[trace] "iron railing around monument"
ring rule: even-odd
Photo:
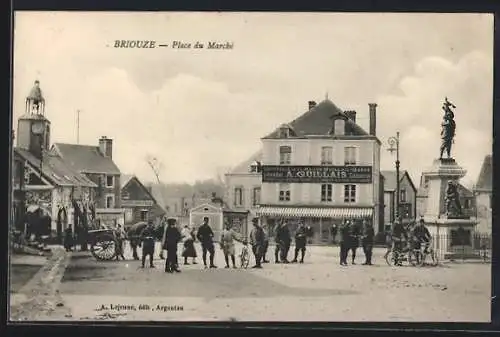
[[[468,260],[481,260],[484,262],[491,262],[492,246],[492,235],[489,233],[485,233],[475,232],[469,235],[458,235],[452,232],[451,234],[443,233],[433,235],[432,245],[440,261],[449,260],[461,261]]]

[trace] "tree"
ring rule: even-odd
[[[163,185],[161,182],[160,177],[160,173],[163,168],[163,163],[160,161],[155,157],[151,155],[147,155],[146,157],[146,161],[148,165],[149,165],[155,176],[157,181],[159,191],[159,195],[161,199],[162,200],[159,200],[160,204],[162,207],[166,207],[166,205],[164,201],[165,199],[163,193],[164,193],[163,189]]]

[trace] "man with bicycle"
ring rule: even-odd
[[[396,219],[393,224],[391,236],[392,242],[392,249],[395,255],[395,266],[402,266],[402,262],[399,257],[402,255],[407,237],[408,239],[407,233],[403,225],[399,219]]]
[[[429,231],[425,225],[425,223],[424,219],[420,219],[420,221],[418,222],[413,230],[412,234],[413,240],[414,238],[415,249],[421,249],[421,245],[424,244],[424,252],[425,254],[429,253],[430,243],[431,239],[431,235]]]

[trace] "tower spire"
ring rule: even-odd
[[[40,88],[40,84],[39,80],[35,80],[34,85],[31,90],[29,94],[26,98],[26,113],[30,115],[40,115],[44,116],[45,102],[42,92]]]

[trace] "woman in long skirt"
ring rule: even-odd
[[[183,229],[181,234],[183,238],[184,242],[184,247],[182,255],[184,258],[184,265],[189,265],[188,260],[188,258],[193,258],[192,262],[193,264],[197,264],[196,260],[197,254],[194,245],[195,237],[195,233],[194,228],[191,230],[188,229],[190,228],[186,225]]]

